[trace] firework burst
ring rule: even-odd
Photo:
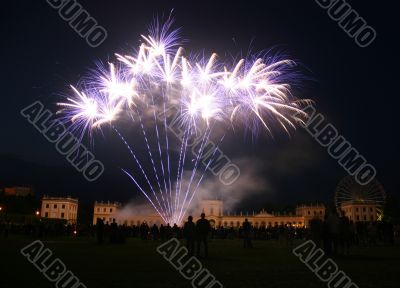
[[[58,103],[63,114],[71,121],[73,129],[84,133],[89,130],[98,129],[107,124],[112,124],[116,132],[128,149],[134,160],[148,187],[144,187],[125,168],[123,172],[128,175],[166,223],[180,223],[204,176],[205,171],[211,163],[213,156],[202,170],[199,163],[204,151],[204,147],[216,122],[230,123],[230,125],[242,124],[255,133],[260,126],[270,133],[276,124],[288,133],[308,116],[300,109],[308,101],[295,99],[291,94],[290,82],[296,80],[291,72],[296,63],[291,60],[268,56],[245,59],[241,59],[235,63],[222,62],[215,53],[207,57],[189,59],[179,45],[179,31],[171,29],[172,21],[168,20],[164,25],[153,24],[149,30],[149,35],[141,35],[142,43],[134,54],[116,54],[116,64],[110,63],[107,68],[99,68],[87,85],[90,89],[78,89],[71,85],[72,95],[63,103]],[[132,148],[115,126],[119,116],[128,112],[137,114],[136,120],[146,144],[148,160],[153,167],[147,172]],[[177,118],[184,131],[177,163],[171,163],[167,118],[159,116],[172,106],[180,113]],[[198,153],[194,161],[187,161],[186,153],[189,139],[200,132],[202,137]],[[157,154],[153,152],[142,116],[150,114],[153,121],[152,127],[157,140],[156,148]],[[191,167],[188,187],[182,187],[183,169],[189,163]]]

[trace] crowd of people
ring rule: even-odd
[[[307,228],[298,226],[286,225],[255,227],[246,219],[239,228],[229,227],[212,227],[203,213],[198,221],[193,222],[193,217],[189,216],[183,227],[175,225],[149,225],[145,222],[137,226],[118,225],[115,220],[111,223],[105,223],[99,218],[94,226],[77,226],[58,221],[38,221],[34,223],[20,224],[0,219],[0,234],[7,238],[9,234],[21,234],[37,238],[63,236],[70,235],[96,237],[98,244],[106,243],[117,244],[124,243],[126,239],[130,237],[139,238],[143,240],[164,241],[172,238],[185,239],[187,248],[191,255],[199,255],[203,247],[204,256],[208,256],[208,239],[242,239],[244,248],[253,248],[253,240],[275,240],[282,244],[291,245],[297,240],[311,239],[328,254],[349,254],[350,247],[358,245],[362,246],[393,245],[400,240],[400,225],[393,225],[390,221],[368,222],[353,222],[343,215],[339,215],[336,211],[327,211],[324,220],[316,218],[311,220]]]

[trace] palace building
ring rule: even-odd
[[[78,203],[78,199],[71,198],[69,197],[65,198],[61,197],[50,197],[44,196],[42,199],[41,213],[41,217],[55,219],[65,219],[68,223],[72,224],[76,224],[77,222]]]
[[[219,200],[204,200],[199,202],[197,207],[189,211],[196,222],[199,218],[201,213],[205,213],[207,218],[213,227],[239,228],[246,218],[255,227],[263,227],[285,225],[290,225],[298,227],[308,227],[311,220],[316,218],[323,221],[325,214],[325,206],[321,204],[303,205],[297,207],[294,214],[269,213],[263,209],[257,213],[246,213],[234,214],[224,212],[223,201]],[[156,213],[127,213],[127,211],[122,212],[122,207],[121,203],[115,202],[95,202],[93,213],[93,224],[96,224],[98,218],[102,219],[105,223],[111,223],[114,221],[121,225],[125,224],[129,226],[138,225],[144,222],[150,225],[160,225],[164,223],[161,217]],[[51,197],[44,196],[42,199],[41,217],[56,219],[64,219],[70,223],[77,223],[78,200],[73,198]],[[349,201],[341,204],[340,209],[344,215],[354,222],[367,222],[380,220],[379,216],[381,212],[378,204],[371,202]]]
[[[349,201],[341,203],[341,209],[345,216],[349,218],[350,221],[360,222],[364,222],[377,221],[381,212],[379,211],[379,207],[376,203],[372,202],[360,201]]]
[[[219,200],[202,200],[199,204],[197,208],[191,209],[190,214],[194,216],[194,221],[198,220],[201,213],[205,213],[212,226],[217,227],[222,226],[228,228],[239,228],[246,218],[255,227],[262,227],[284,225],[288,224],[298,227],[308,227],[310,219],[317,218],[323,220],[325,213],[325,209],[324,205],[305,205],[297,207],[295,215],[285,215],[268,213],[263,210],[258,213],[242,213],[238,215],[224,214],[223,205],[223,201]],[[96,224],[98,218],[102,219],[105,223],[111,223],[115,220],[119,224],[124,224],[130,226],[135,225],[139,225],[144,222],[150,225],[156,224],[157,225],[164,224],[161,218],[157,213],[149,214],[142,214],[128,215],[119,213],[121,205],[115,202],[95,202],[94,207],[93,224]],[[169,223],[172,225],[175,223]]]

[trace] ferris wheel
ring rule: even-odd
[[[361,203],[373,203],[379,206],[384,206],[386,198],[386,194],[384,190],[382,185],[375,179],[365,185],[361,185],[355,181],[354,177],[348,176],[341,180],[338,184],[336,188],[335,197],[335,204],[337,209],[340,209],[342,203],[351,201]]]

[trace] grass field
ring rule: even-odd
[[[55,256],[60,258],[66,265],[88,288],[117,287],[191,287],[190,282],[182,277],[163,257],[156,252],[156,248],[161,242],[143,241],[136,239],[130,239],[123,245],[97,245],[92,238],[58,238],[54,239],[43,240],[46,247],[50,248]],[[251,250],[243,250],[241,240],[212,240],[210,244],[210,258],[202,260],[203,265],[226,287],[239,287],[243,288],[260,287],[327,287],[296,257],[291,252],[293,247],[282,245],[273,241],[254,241],[255,248]],[[400,287],[400,246],[393,247],[354,247],[349,257],[338,257],[334,260],[344,272],[360,287]],[[0,288],[31,287],[39,288],[56,287],[51,283],[20,253],[20,249],[34,240],[13,236],[6,238],[0,238]]]

